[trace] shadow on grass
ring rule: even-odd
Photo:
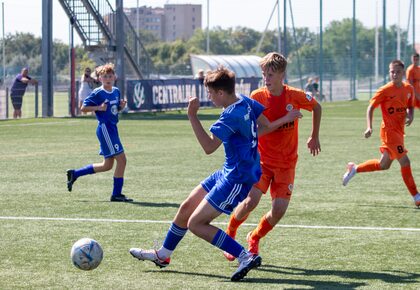
[[[358,204],[358,206],[363,207],[383,208],[390,208],[401,209],[416,210],[420,210],[420,208],[415,206],[413,203],[413,206],[401,206],[380,204],[375,203],[377,204]]]
[[[239,282],[230,282],[230,272],[228,276],[224,276],[204,273],[190,272],[170,270],[158,271],[147,271],[155,273],[158,272],[164,273],[177,274],[200,277],[214,278],[218,278],[224,280],[220,282],[227,282],[245,284],[272,284],[277,286],[286,285],[284,284],[293,285],[300,285],[301,287],[308,286],[313,287],[310,289],[355,289],[362,286],[366,286],[366,283],[356,282],[345,282],[305,280],[284,279],[260,278],[253,278],[251,274],[255,271],[263,270],[259,267],[258,269],[252,270],[244,279]],[[293,289],[299,289],[298,287]]]
[[[144,202],[140,202],[136,201],[130,202],[111,202],[108,200],[103,200],[98,202],[107,203],[121,204],[134,205],[148,207],[156,207],[161,208],[168,207],[179,208],[180,204],[176,203],[162,203]],[[91,202],[92,203],[96,203],[99,201],[95,200],[78,200],[78,202],[82,202],[87,203]]]
[[[400,284],[419,283],[420,273],[412,273],[400,271],[369,272],[353,271],[327,270],[313,270],[290,267],[280,267],[272,265],[262,265],[258,270],[267,272],[290,276],[290,275],[303,276],[324,276],[329,277],[334,276],[342,278],[360,280],[360,282],[345,282],[341,283],[337,282],[321,281],[297,280],[292,279],[286,280],[278,279],[281,283],[305,285],[322,288],[331,288],[338,287],[348,289],[353,289],[364,285],[369,286],[368,280],[377,280],[392,284]],[[337,283],[342,285],[333,285]]]

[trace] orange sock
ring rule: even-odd
[[[357,166],[356,172],[358,173],[363,172],[369,172],[381,170],[379,160],[375,159],[371,159],[373,160],[368,160],[358,165]]]
[[[227,228],[226,232],[230,237],[235,238],[237,230],[242,223],[246,220],[249,214],[245,216],[242,220],[238,220],[235,215],[234,212],[230,217],[229,223]]]
[[[412,175],[411,166],[409,165],[410,166],[401,167],[401,173],[404,181],[411,195],[414,196],[418,193],[417,188],[414,179]]]
[[[261,219],[256,229],[254,229],[251,235],[251,239],[253,239],[258,240],[267,235],[268,232],[272,230],[274,226],[271,225],[266,218],[265,214]]]

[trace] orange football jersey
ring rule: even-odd
[[[414,89],[417,94],[420,94],[420,66],[414,66],[413,64],[409,66],[406,71],[406,79],[413,84]],[[420,100],[415,99],[415,107],[420,107]]]
[[[400,140],[403,138],[406,119],[406,109],[414,106],[414,90],[412,86],[404,81],[401,87],[396,86],[391,82],[390,82],[378,89],[378,90],[370,102],[375,108],[379,106],[381,107],[382,115],[382,121],[380,133],[382,141],[386,143],[392,143]]]
[[[285,124],[274,131],[259,138],[259,144],[258,146],[261,157],[261,162],[270,166],[286,168],[295,166],[298,156],[298,118],[295,121]],[[252,92],[250,97],[266,107],[263,113],[269,121],[273,121],[284,116],[293,109],[303,109],[312,111],[317,102],[314,97],[305,93],[301,90],[285,85],[281,96],[272,96],[266,87],[258,89]]]

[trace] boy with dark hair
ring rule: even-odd
[[[108,171],[113,169],[114,159],[117,163],[114,175],[114,182],[113,191],[109,201],[116,202],[132,202],[133,200],[128,198],[122,194],[122,190],[124,179],[124,173],[126,165],[126,157],[118,132],[117,124],[119,120],[118,113],[125,108],[126,104],[125,100],[121,98],[120,92],[118,88],[113,86],[116,78],[114,69],[114,65],[109,63],[102,66],[97,69],[100,81],[102,86],[93,90],[91,94],[85,99],[81,108],[81,112],[94,112],[98,122],[98,126],[96,132],[100,145],[100,155],[104,156],[103,163],[90,164],[84,167],[74,170],[67,170],[67,183],[68,191],[72,191],[73,183],[80,177],[85,175]]]
[[[222,213],[230,214],[237,204],[243,200],[252,186],[259,178],[261,174],[259,161],[257,131],[257,124],[270,128],[284,124],[284,119],[270,124],[261,114],[264,109],[262,105],[246,97],[235,94],[235,77],[234,73],[222,67],[207,74],[204,81],[209,97],[216,106],[225,108],[219,118],[210,128],[210,135],[205,131],[197,115],[199,107],[199,99],[190,97],[188,109],[188,116],[193,130],[198,141],[206,154],[211,154],[223,143],[225,150],[225,161],[222,168],[216,171],[194,188],[190,194],[181,205],[168,231],[162,247],[157,250],[146,250],[138,248],[130,248],[131,255],[140,260],[148,260],[160,267],[165,267],[169,265],[171,255],[188,230],[220,249],[228,252],[239,260],[239,267],[231,277],[232,282],[243,279],[251,269],[259,267],[261,263],[261,257],[248,252],[244,247],[231,238],[222,230],[210,224],[216,218]]]
[[[343,177],[343,185],[346,186],[356,173],[370,172],[389,169],[392,163],[396,159],[400,163],[402,178],[414,200],[415,206],[420,207],[420,193],[418,193],[411,169],[410,161],[407,154],[407,150],[404,145],[404,129],[405,125],[409,126],[412,122],[414,117],[414,90],[411,85],[402,81],[404,74],[404,65],[402,61],[398,60],[394,60],[389,65],[389,72],[390,82],[378,89],[374,97],[370,100],[370,104],[367,109],[367,128],[364,134],[367,139],[372,135],[372,126],[374,109],[380,106],[382,113],[382,122],[380,130],[380,136],[382,143],[380,150],[382,154],[380,159],[375,159],[369,160],[357,165],[351,162],[348,165],[347,171]]]

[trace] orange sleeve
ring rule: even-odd
[[[379,106],[382,102],[384,97],[384,87],[382,87],[378,89],[375,94],[370,101],[370,104],[374,106],[375,108]]]
[[[294,94],[293,99],[296,100],[297,104],[299,109],[303,109],[311,112],[318,102],[316,100],[313,96],[302,91],[294,91]]]

